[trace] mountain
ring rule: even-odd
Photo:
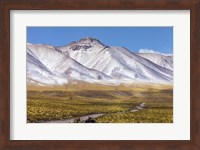
[[[98,71],[93,69],[88,68],[82,65],[68,56],[65,55],[61,53],[54,47],[46,45],[36,44],[37,45],[28,44],[27,47],[27,71],[28,83],[36,84],[40,83],[41,84],[56,85],[63,84],[67,84],[69,80],[83,80],[88,82],[92,82],[93,80],[104,79],[110,79],[110,77],[101,72]]]
[[[164,55],[157,53],[137,53],[137,55],[142,56],[142,57],[147,59],[151,61],[160,66],[162,66],[162,67],[173,71],[173,56],[171,55]]]
[[[66,84],[70,82],[84,81],[85,82],[105,84],[111,84],[130,83],[134,82],[167,83],[171,83],[173,80],[173,66],[172,64],[172,69],[168,66],[161,63],[161,56],[157,57],[143,56],[139,54],[134,53],[123,47],[109,46],[105,45],[97,39],[88,37],[61,47],[58,47],[41,44],[33,44],[27,43],[27,80],[28,84],[47,85],[59,85]],[[173,60],[169,63],[174,64],[173,63]],[[155,59],[150,59],[153,57]]]

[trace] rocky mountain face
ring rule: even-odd
[[[105,45],[98,40],[97,39],[88,37],[89,38],[84,38],[76,42],[72,42],[66,46],[61,47],[57,47],[48,45],[38,44],[33,44],[27,43],[27,80],[28,84],[45,85],[61,85],[81,81],[92,83],[107,84],[116,85],[114,84],[129,83],[139,82],[150,83],[171,83],[173,80],[173,56],[167,56],[159,54],[134,53],[123,47],[109,46]]]

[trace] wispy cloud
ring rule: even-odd
[[[173,55],[171,54],[167,54],[161,53],[152,49],[141,49],[140,48],[139,53],[154,53],[159,54],[166,55],[170,56],[168,55]]]

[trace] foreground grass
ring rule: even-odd
[[[52,120],[58,120],[75,117],[77,116],[89,114],[104,113],[111,113],[123,111],[126,111],[130,109],[128,105],[130,105],[128,103],[124,103],[122,104],[117,102],[113,103],[109,102],[97,102],[99,101],[94,102],[79,100],[55,100],[48,100],[40,99],[34,100],[28,99],[28,121],[31,122],[36,122]]]
[[[135,112],[120,113],[108,114],[102,117],[98,118],[97,118],[96,122],[101,123],[122,123],[126,122],[127,123],[172,123],[173,121],[173,112],[172,107],[166,108],[152,108],[151,107]]]
[[[55,90],[51,88],[45,88],[49,90],[39,89],[33,89],[28,91],[27,108],[27,122],[40,122],[54,120],[59,120],[90,114],[104,113],[105,115],[96,119],[96,122],[101,123],[127,123],[131,122],[138,123],[153,123],[160,122],[158,123],[166,122],[164,123],[173,122],[172,88],[168,86],[152,85],[154,86],[129,86],[107,87],[97,86],[91,85],[94,87],[87,86],[83,88],[60,88],[59,90]],[[147,108],[143,110],[136,112],[131,112],[129,111],[137,106],[144,101],[147,105]]]

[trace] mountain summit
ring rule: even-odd
[[[152,56],[144,56],[140,54],[134,53],[125,48],[121,47],[111,46],[107,46],[97,39],[89,37],[87,37],[71,43],[66,46],[60,47],[56,47],[47,45],[37,44],[27,44],[27,80],[28,84],[47,85],[59,85],[66,84],[70,82],[76,82],[81,81],[93,83],[106,84],[113,84],[141,82],[148,83],[171,83],[173,80],[173,60],[164,56]]]

